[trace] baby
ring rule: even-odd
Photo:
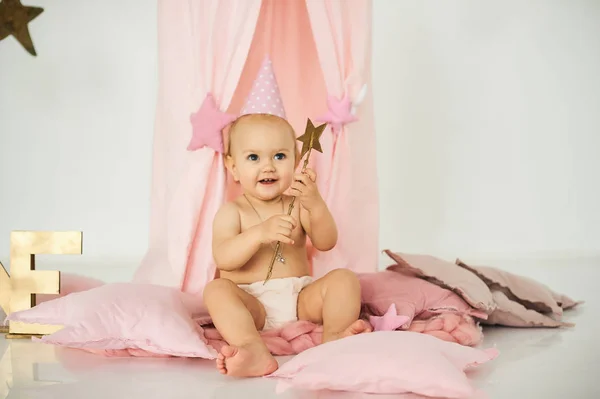
[[[323,325],[323,343],[359,333],[370,332],[370,325],[359,318],[361,303],[360,285],[356,275],[347,269],[336,269],[316,281],[310,277],[305,237],[310,237],[313,246],[320,251],[328,251],[336,245],[337,229],[333,218],[317,188],[315,171],[308,169],[302,174],[294,174],[300,160],[294,130],[285,119],[267,114],[252,114],[240,117],[231,127],[226,166],[243,190],[243,195],[222,206],[215,216],[213,227],[213,255],[221,276],[205,286],[204,299],[215,326],[229,345],[222,348],[217,360],[217,369],[224,374],[241,377],[263,376],[275,371],[279,366],[260,337],[259,331],[281,327],[285,324],[300,319]],[[270,280],[263,284],[277,241],[282,243]],[[292,214],[288,216],[287,211],[293,195],[297,197]]]

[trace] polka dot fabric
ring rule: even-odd
[[[261,66],[258,75],[255,80],[252,89],[242,110],[241,115],[252,114],[258,114],[262,113],[274,115],[285,119],[286,117],[277,82],[275,77],[271,60],[266,57]]]

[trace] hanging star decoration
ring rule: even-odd
[[[398,315],[397,312],[396,306],[393,302],[383,316],[369,316],[369,320],[372,326],[374,331],[392,331],[396,330],[401,327],[411,319],[407,316]]]
[[[306,155],[302,169],[302,173],[304,173],[308,165],[312,149],[322,153],[322,149],[319,140],[327,124],[325,124],[315,127],[312,121],[308,118],[305,132],[303,135],[297,138],[297,140],[303,142],[300,158],[304,157],[305,153]],[[280,256],[281,242],[279,241],[275,245],[274,253],[271,259],[266,278],[263,284],[265,284],[271,277],[273,269],[276,259]],[[293,197],[288,208],[287,216],[291,215],[297,197]]]
[[[215,100],[212,94],[208,93],[198,111],[190,116],[190,121],[192,125],[192,137],[186,150],[194,151],[204,147],[209,147],[218,152],[223,153],[223,141],[222,130],[236,119],[237,117],[220,111],[216,104]]]
[[[349,124],[358,120],[358,118],[352,114],[352,103],[347,94],[340,100],[336,97],[329,95],[327,101],[328,110],[324,115],[317,119],[318,121],[325,122],[331,125],[334,134],[338,134],[341,132],[343,125]]]
[[[43,12],[43,8],[35,7],[23,6],[19,0],[2,0],[0,3],[0,41],[11,35],[33,56],[37,56],[28,28],[29,23]]]

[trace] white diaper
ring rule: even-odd
[[[301,277],[295,277],[272,279],[263,284],[263,280],[250,284],[238,285],[241,289],[258,299],[264,307],[266,312],[266,318],[263,330],[267,330],[281,327],[285,324],[297,320],[297,303],[299,294],[302,289],[314,281],[311,276],[305,276]]]

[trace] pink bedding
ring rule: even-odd
[[[482,324],[501,325],[515,327],[573,327],[573,324],[562,321],[563,311],[584,303],[583,301],[576,301],[565,295],[554,292],[547,286],[530,278],[505,271],[495,267],[470,265],[458,259],[454,263],[425,254],[409,254],[385,250],[384,252],[396,263],[387,269],[392,271],[412,274],[441,287],[450,289],[472,306],[485,312],[488,317],[481,320]]]
[[[415,321],[408,330],[433,336],[445,341],[458,343],[467,346],[475,346],[482,341],[481,329],[476,326],[474,320],[467,316],[459,316],[455,314],[442,314],[427,320]],[[306,321],[296,321],[282,328],[261,333],[262,337],[270,351],[275,355],[285,356],[298,354],[321,343],[322,335],[322,326]],[[79,348],[89,352],[111,357],[171,357],[170,355],[153,353],[145,350],[135,348],[121,349],[101,349]],[[205,327],[203,331],[209,345],[218,351],[226,343],[215,327]]]
[[[482,341],[483,336],[473,317],[485,318],[486,315],[472,308],[463,300],[454,293],[411,275],[399,272],[385,271],[359,275],[363,296],[363,318],[367,320],[371,317],[382,318],[400,315],[408,322],[397,329],[422,333],[436,337],[445,341],[453,342],[468,346],[475,346]],[[291,355],[300,353],[321,343],[322,335],[322,326],[306,321],[297,321],[278,329],[262,332],[262,337],[273,354],[278,355]],[[133,356],[137,357],[160,356],[168,357],[169,355],[152,353],[145,350],[135,348],[119,349],[98,349],[85,347],[80,349],[107,356],[122,357]],[[210,317],[206,316],[195,318],[208,344],[218,351],[226,343],[218,332],[210,323]],[[396,314],[392,316],[389,311],[392,304]]]
[[[211,324],[199,296],[182,293],[174,288],[126,283],[98,285],[98,281],[65,277],[72,282],[68,287],[74,295],[62,291],[58,299],[43,298],[40,304],[32,309],[11,314],[9,320],[63,325],[67,327],[57,333],[42,337],[42,342],[81,349],[107,356],[182,356],[205,357],[207,353],[220,349],[225,342]],[[439,280],[444,273],[438,272],[438,268],[460,268],[457,264],[437,262],[433,264],[427,263],[429,257],[413,257],[421,269],[437,279],[427,279],[407,267],[392,267],[385,271],[375,273],[359,274],[362,291],[362,318],[372,323],[375,331],[403,330],[421,333],[466,346],[478,346],[483,337],[479,323],[487,321],[492,324],[527,326],[560,326],[566,323],[530,322],[520,321],[531,315],[515,311],[515,306],[506,306],[495,302],[493,311],[486,313],[469,304],[461,293],[476,299],[477,293],[468,290],[469,285],[448,289],[449,283]],[[270,350],[277,355],[298,354],[321,343],[321,326],[300,320],[281,329],[264,332],[263,337]],[[194,345],[174,349],[173,336],[185,330],[189,336],[184,342],[198,341]],[[563,295],[552,292],[551,297],[560,297],[560,305],[565,309],[579,303]],[[533,301],[523,301],[518,310],[531,313],[525,306]],[[169,301],[155,301],[158,294],[165,296]],[[161,327],[140,329],[140,324]],[[519,293],[512,286],[505,289]],[[517,280],[512,276],[507,285]]]

